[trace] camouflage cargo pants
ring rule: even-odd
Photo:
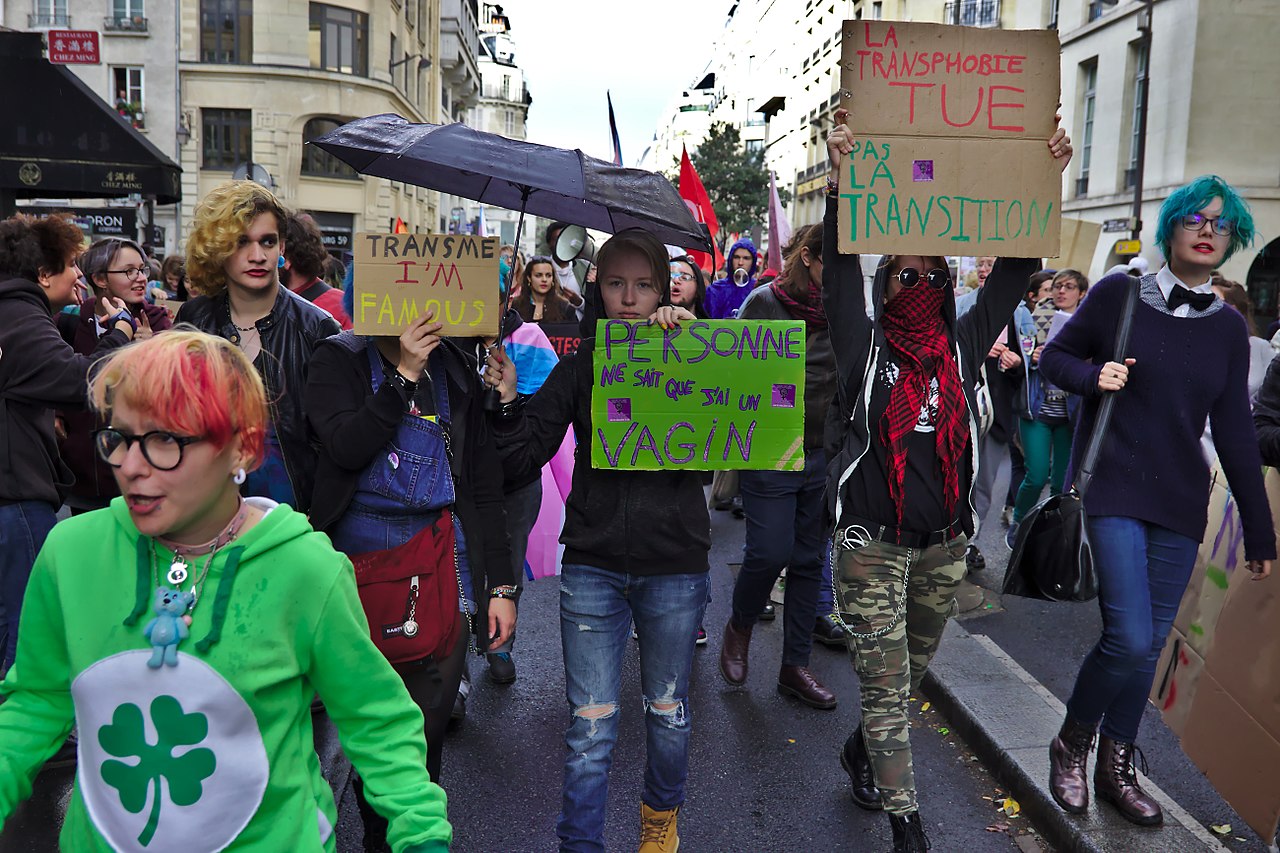
[[[918,687],[937,648],[947,620],[955,613],[955,591],[965,572],[964,553],[968,538],[963,535],[943,544],[917,550],[881,542],[869,542],[851,550],[841,547],[838,552],[837,598],[840,614],[851,632],[847,644],[860,680],[863,732],[876,781],[889,813],[906,814],[918,809],[908,729],[908,696]]]

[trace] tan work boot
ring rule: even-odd
[[[679,847],[679,837],[677,831],[677,818],[679,807],[663,811],[654,810],[642,801],[641,806],[641,835],[639,853],[676,853]]]

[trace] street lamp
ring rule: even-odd
[[[418,63],[417,67],[419,71],[427,70],[432,64],[432,60],[419,54],[414,54],[405,57],[401,60],[390,63],[389,68],[394,69],[399,66],[405,64],[411,60],[418,59]]]

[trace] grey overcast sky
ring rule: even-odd
[[[508,0],[500,5],[509,17],[517,50],[517,62],[523,69],[533,101],[528,118],[528,140],[582,151],[606,160],[612,157],[607,114],[606,89],[612,96],[625,166],[635,165],[650,142],[663,109],[679,91],[694,83],[710,58],[711,46],[722,31],[731,0],[644,0],[636,4],[610,0]]]

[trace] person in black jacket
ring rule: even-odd
[[[0,632],[7,632],[7,644],[0,655],[7,670],[17,648],[19,614],[32,566],[74,479],[59,455],[54,426],[55,409],[85,408],[87,401],[87,378],[92,362],[133,339],[134,321],[124,303],[104,294],[102,324],[106,329],[90,353],[82,356],[61,338],[53,315],[75,302],[80,272],[75,263],[84,239],[81,230],[67,218],[54,216],[42,220],[18,214],[0,223],[0,309],[6,321],[0,325],[0,599],[5,617]]]
[[[964,551],[978,524],[971,493],[979,465],[976,380],[992,344],[1022,298],[1028,278],[1039,267],[1039,259],[998,259],[972,309],[957,320],[953,285],[945,258],[896,255],[882,257],[868,296],[858,255],[839,253],[838,190],[841,156],[852,152],[853,138],[841,109],[827,144],[831,165],[823,244],[823,298],[836,359],[840,422],[844,427],[838,451],[828,467],[827,506],[837,552],[838,605],[861,684],[862,722],[845,744],[841,759],[852,780],[854,801],[865,808],[883,807],[889,813],[896,851],[923,851],[929,848],[918,812],[908,728],[908,695],[921,681],[954,606],[954,591],[965,574]],[[1049,151],[1065,169],[1072,147],[1060,128],[1047,143]]]
[[[1280,469],[1280,359],[1274,359],[1267,370],[1253,409],[1253,418],[1263,464]]]
[[[192,324],[199,330],[225,338],[240,347],[262,376],[271,406],[266,460],[259,469],[249,474],[243,490],[245,494],[267,497],[307,513],[311,502],[317,456],[311,444],[302,402],[310,358],[318,342],[342,330],[330,314],[278,283],[278,271],[287,212],[271,192],[253,181],[232,181],[210,192],[196,208],[193,229],[187,245],[187,272],[191,288],[202,295],[183,304],[175,322]]]
[[[428,311],[407,327],[400,337],[359,337],[349,330],[319,343],[305,394],[305,408],[321,447],[311,519],[316,529],[328,532],[336,548],[352,556],[397,547],[449,519],[457,545],[453,559],[465,621],[459,621],[459,635],[448,656],[403,660],[395,665],[412,697],[424,714],[430,776],[439,781],[442,745],[465,663],[467,622],[474,618],[475,647],[480,653],[509,641],[516,623],[516,596],[503,509],[503,469],[480,404],[481,384],[471,361],[456,345],[439,337],[440,326]],[[368,807],[358,787],[368,850],[378,850],[385,841],[386,822]],[[424,622],[433,614],[415,613]]]
[[[561,540],[565,547],[561,584],[561,633],[571,720],[567,733],[562,809],[557,829],[562,851],[603,850],[609,767],[618,729],[621,669],[631,623],[637,631],[647,735],[647,766],[641,800],[641,844],[677,841],[676,818],[685,797],[690,730],[688,684],[696,638],[707,598],[710,524],[699,472],[692,470],[605,470],[592,467],[591,393],[596,379],[593,338],[584,339],[575,353],[563,357],[527,405],[518,398],[514,365],[500,348],[490,352],[484,381],[499,390],[503,404],[493,426],[509,479],[539,470],[557,450],[570,424],[577,438],[574,471]],[[603,245],[597,256],[599,275],[587,316],[671,325],[695,319],[689,311],[669,305],[670,268],[666,249],[658,239],[641,229],[624,229]]]

